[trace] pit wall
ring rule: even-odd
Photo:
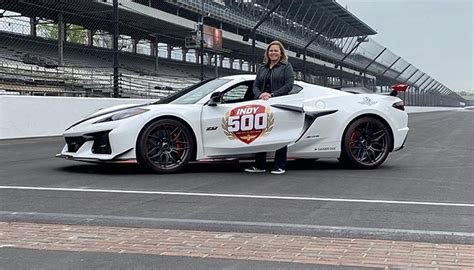
[[[65,129],[75,122],[99,109],[121,104],[139,104],[149,102],[153,100],[141,99],[92,98],[58,97],[22,96],[0,96],[0,139],[20,138],[54,136],[61,135]]]
[[[462,109],[464,108],[452,107],[428,107],[410,106],[405,106],[405,111],[410,114],[413,113],[433,112],[442,111],[453,111]]]
[[[38,137],[53,136],[61,135],[64,130],[73,123],[90,114],[100,109],[121,104],[140,104],[150,102],[154,100],[141,99],[92,98],[62,97],[17,96],[0,96],[0,139],[8,139]],[[448,110],[456,110],[459,108],[427,107],[414,107],[406,106],[406,112],[413,113]]]

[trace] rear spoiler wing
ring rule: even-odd
[[[333,89],[335,89],[349,93],[358,94],[380,94],[384,95],[397,96],[398,92],[406,92],[409,87],[409,85],[404,83],[402,84],[396,84],[391,86],[392,90],[391,92],[377,93],[373,92],[373,91],[363,87],[343,87],[337,86],[339,87],[333,87]]]
[[[409,87],[409,85],[404,83],[405,84],[396,84],[391,86],[392,90],[390,93],[390,96],[397,96],[398,92],[406,92]]]

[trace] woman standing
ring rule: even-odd
[[[268,100],[273,97],[286,95],[292,90],[294,81],[294,74],[292,65],[288,61],[288,57],[286,52],[282,43],[278,41],[273,41],[268,46],[265,53],[263,65],[259,66],[253,86],[253,91],[256,99]],[[287,146],[286,146],[276,151],[273,168],[271,171],[272,174],[281,174],[285,173],[286,168],[287,150]],[[246,172],[255,173],[261,173],[265,172],[266,162],[266,152],[256,154],[256,161],[254,166],[245,169]]]

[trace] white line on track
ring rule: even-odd
[[[25,190],[48,191],[77,192],[117,193],[128,194],[153,195],[184,196],[212,197],[233,198],[260,199],[289,200],[302,201],[321,201],[338,202],[361,203],[395,204],[404,205],[415,205],[438,206],[465,207],[474,207],[474,203],[463,203],[441,202],[413,201],[378,200],[366,199],[331,198],[317,197],[287,196],[265,195],[237,194],[213,193],[174,192],[172,191],[152,191],[130,190],[106,189],[72,188],[39,187],[24,186],[0,186],[0,190]]]

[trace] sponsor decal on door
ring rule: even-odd
[[[222,120],[221,126],[227,138],[232,140],[237,139],[246,144],[250,144],[251,143],[260,137],[268,135],[272,131],[274,123],[274,116],[270,109],[261,105],[247,105],[234,108],[225,114]]]

